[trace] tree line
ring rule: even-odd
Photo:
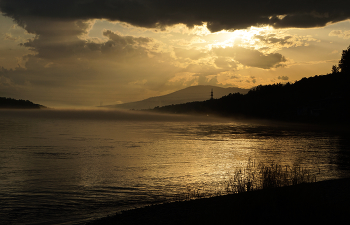
[[[7,109],[5,108],[14,109],[12,108],[19,109],[36,109],[45,108],[44,106],[37,104],[34,103],[28,100],[23,100],[21,99],[17,100],[12,98],[0,97],[0,108]]]

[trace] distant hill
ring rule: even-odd
[[[306,122],[350,123],[350,109],[349,105],[350,101],[350,93],[349,89],[350,79],[350,73],[344,73],[334,72],[336,73],[320,76],[316,76],[302,79],[294,83],[265,85],[260,85],[251,90],[246,94],[230,94],[219,99],[208,100],[200,102],[185,103],[176,105],[165,106],[155,109],[157,111],[171,113],[188,113],[211,114],[226,116],[239,116],[259,118]]]
[[[214,98],[220,98],[231,93],[239,93],[244,94],[248,93],[249,89],[242,89],[233,87],[227,88],[223,88],[214,86],[204,85],[200,85],[196,86],[191,86],[181,90],[165,95],[156,97],[152,97],[147,99],[135,102],[126,103],[122,104],[102,106],[103,107],[113,108],[130,109],[140,110],[141,109],[152,109],[158,106],[160,107],[168,105],[179,104],[188,102],[203,101],[210,99],[211,95],[211,90],[213,89]]]
[[[0,97],[0,109],[36,109],[45,108],[47,107],[37,104],[36,104],[28,100],[21,100],[23,99],[18,100],[10,98],[2,97]]]

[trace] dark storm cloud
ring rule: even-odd
[[[119,56],[126,57],[143,57],[141,56],[147,57],[147,51],[143,46],[152,41],[152,39],[143,37],[122,36],[109,30],[103,32],[103,35],[109,38],[109,40],[101,45],[101,52],[104,53],[112,53],[115,57]]]
[[[26,26],[27,19],[31,17],[72,20],[99,19],[103,18],[115,21],[123,21],[137,26],[146,27],[162,27],[182,23],[186,24],[190,27],[194,25],[201,25],[203,21],[208,23],[208,28],[212,31],[218,31],[224,29],[237,29],[246,28],[253,25],[266,24],[272,25],[276,27],[316,27],[323,26],[330,22],[336,22],[348,19],[350,18],[350,1],[346,0],[296,0],[292,1],[270,0],[263,1],[259,0],[248,0],[244,1],[224,0],[215,1],[209,0],[196,1],[180,0],[78,0],[75,1],[71,0],[0,0],[0,9],[4,14],[13,18],[22,26]]]
[[[37,53],[36,57],[50,59],[56,59],[74,56],[80,56],[88,54],[92,52],[112,53],[116,56],[121,56],[144,55],[146,54],[145,45],[152,41],[150,38],[126,36],[119,35],[109,30],[104,31],[103,35],[108,38],[108,41],[101,43],[96,43],[78,38],[82,35],[86,34],[90,24],[89,22],[77,21],[59,21],[50,19],[45,21],[38,19],[32,19],[27,22],[27,29],[31,30],[35,29],[37,34],[35,38],[27,40],[26,42],[20,44]]]
[[[87,34],[87,30],[89,26],[89,22],[79,21],[70,21],[47,19],[33,18],[26,21],[26,25],[25,27],[27,31],[36,34],[35,38],[27,40],[27,41],[20,44],[38,53],[38,58],[60,58],[74,55],[78,55],[85,51],[85,41],[80,39],[79,36],[82,35]]]

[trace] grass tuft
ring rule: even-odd
[[[307,183],[316,182],[316,175],[311,175],[309,171],[299,166],[283,166],[277,163],[273,163],[266,165],[261,163],[256,166],[255,161],[248,160],[247,165],[234,171],[234,172],[224,184],[223,186],[219,187],[214,191],[209,189],[205,191],[205,188],[199,189],[195,189],[188,187],[185,193],[177,194],[174,198],[175,201],[185,201],[202,198],[205,198],[230,194],[239,193],[257,190],[274,188]]]
[[[262,189],[266,189],[300,184],[303,183],[307,183],[316,182],[316,176],[310,174],[308,170],[304,169],[299,166],[284,166],[277,164],[273,163],[269,165],[260,164],[256,167],[254,162],[248,161],[246,168],[237,170],[234,173],[227,183],[226,188],[226,193],[238,193]]]

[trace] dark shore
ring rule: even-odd
[[[293,186],[248,192],[243,193],[181,202],[177,202],[155,205],[123,212],[123,213],[93,221],[88,225],[109,224],[173,224],[262,224],[348,224],[350,216],[350,178],[345,179],[331,180],[313,183],[302,184]]]

